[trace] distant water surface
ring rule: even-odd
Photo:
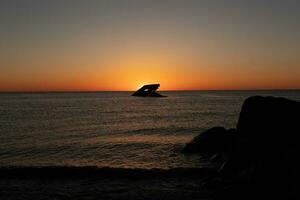
[[[196,135],[208,128],[215,126],[235,127],[243,100],[251,95],[280,96],[300,101],[300,91],[200,91],[160,92],[168,96],[167,98],[150,98],[132,97],[130,92],[67,93],[0,93],[0,166],[52,166],[56,165],[112,167],[129,168],[155,168],[202,167],[208,164],[204,156],[185,156],[180,153],[181,148]]]

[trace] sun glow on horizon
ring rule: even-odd
[[[183,1],[80,1],[73,3],[66,1],[21,1],[17,4],[13,1],[0,1],[0,20],[3,31],[0,31],[0,77],[0,92],[9,91],[134,91],[146,84],[160,83],[160,90],[205,90],[278,89],[300,89],[300,54],[299,1],[286,1],[279,3],[268,3],[257,0],[249,1],[243,0],[239,2],[229,0],[225,3],[217,1],[204,1],[188,0]]]

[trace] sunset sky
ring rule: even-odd
[[[135,90],[141,85],[149,83],[161,83],[161,90],[243,89],[300,89],[300,0],[154,0],[73,0],[67,1],[47,0],[0,0],[0,91],[78,91]]]

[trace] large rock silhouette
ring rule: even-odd
[[[234,142],[229,153],[229,158],[220,170],[222,174],[228,177],[234,178],[245,183],[245,188],[236,189],[235,193],[231,192],[231,194],[239,195],[243,196],[243,190],[256,197],[257,193],[266,197],[274,196],[284,198],[294,198],[299,197],[299,181],[300,175],[299,171],[300,155],[299,140],[300,128],[299,124],[300,120],[300,103],[295,101],[283,98],[254,96],[245,100],[240,115],[237,126],[238,137]]]
[[[226,198],[237,199],[273,198],[278,197],[285,199],[292,199],[299,198],[300,184],[299,185],[300,175],[299,171],[300,167],[300,146],[299,142],[300,128],[300,102],[295,101],[284,98],[254,96],[245,100],[242,107],[237,125],[235,136],[228,140],[224,140],[227,144],[221,143],[221,146],[227,146],[227,148],[215,148],[222,157],[222,163],[219,168],[220,176],[224,179],[226,183],[223,188],[217,191],[217,196],[224,200]],[[219,137],[215,132],[213,136],[217,141],[209,141],[211,144],[220,142],[219,138],[224,135],[224,131],[218,131]],[[198,137],[197,143],[191,143],[195,146],[204,144]],[[204,147],[198,147],[195,149],[201,149]]]
[[[217,153],[221,151],[225,151],[228,145],[232,141],[235,136],[235,130],[231,129],[227,130],[223,127],[214,127],[212,128],[207,130],[202,133],[194,138],[190,143],[186,144],[182,151],[187,154],[196,153],[202,153],[213,154]]]
[[[280,146],[284,145],[287,147],[296,143],[298,143],[297,136],[299,135],[294,131],[299,131],[300,113],[300,103],[295,101],[283,98],[266,97],[254,96],[256,97],[251,97],[245,100],[242,108],[237,126],[238,132],[246,136],[251,140],[261,147],[280,145]],[[265,148],[266,151],[271,148]]]

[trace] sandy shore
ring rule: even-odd
[[[202,189],[203,182],[214,173],[209,169],[177,169],[167,170],[121,169],[81,167],[80,168],[70,167],[53,167],[39,168],[30,167],[26,168],[0,168],[0,174],[1,178],[0,183],[0,198],[3,199],[144,199],[209,199],[209,192]]]

